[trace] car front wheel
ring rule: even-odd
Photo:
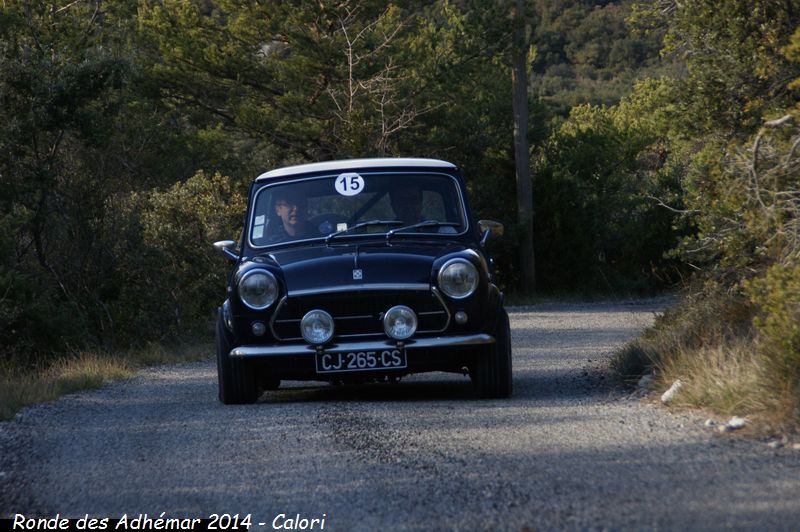
[[[221,309],[219,309],[216,330],[216,343],[218,376],[219,400],[225,404],[247,404],[254,403],[258,398],[258,392],[254,375],[246,360],[234,359],[229,356],[232,345],[229,333],[225,327]]]
[[[512,360],[510,330],[509,318],[505,309],[501,309],[494,328],[495,343],[488,348],[485,353],[480,353],[472,370],[471,375],[477,396],[481,398],[506,398],[512,394]]]

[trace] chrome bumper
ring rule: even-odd
[[[473,346],[491,344],[495,343],[495,338],[487,334],[472,334],[470,335],[459,335],[413,339],[402,342],[388,339],[380,340],[369,340],[353,342],[344,342],[325,345],[323,350],[341,352],[375,350],[390,348],[397,348],[401,343],[409,353],[419,349],[442,348]],[[305,344],[279,344],[270,346],[242,346],[234,348],[230,353],[230,357],[247,358],[293,356],[314,355],[317,351],[316,346]]]

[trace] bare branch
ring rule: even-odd
[[[661,11],[663,15],[669,16],[673,14],[680,6],[680,2],[677,0],[659,0],[658,6]]]
[[[684,210],[675,208],[668,205],[662,200],[660,198],[650,195],[646,196],[646,198],[656,201],[659,206],[667,209],[672,212],[680,214],[692,214],[702,212],[696,209],[688,210]]]
[[[26,1],[25,8],[25,15],[27,24],[36,47],[39,52],[43,52],[43,48],[39,39],[37,30],[33,22],[33,18],[31,10],[31,3]]]
[[[330,87],[328,87],[326,91],[328,93],[337,109],[340,113],[343,111],[342,107],[339,102],[335,94],[334,90]]]
[[[56,9],[54,13],[56,14],[60,13],[60,12],[68,9],[85,0],[74,0],[74,1],[60,8]]]
[[[765,122],[762,127],[769,128],[776,128],[786,124],[791,121],[793,121],[793,117],[790,113],[781,117],[781,118]]]
[[[798,146],[800,146],[800,137],[799,135],[792,145],[791,149],[787,155],[784,160],[784,166],[788,166],[789,162],[793,159]]]
[[[764,132],[763,127],[756,137],[752,150],[752,162],[749,169],[755,197],[758,202],[762,207],[766,207],[761,197],[758,175],[758,160],[760,147]]]

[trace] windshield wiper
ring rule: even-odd
[[[402,232],[423,227],[457,227],[461,225],[460,223],[452,222],[446,222],[434,220],[426,220],[418,223],[405,226],[391,230],[386,234],[386,240],[389,241],[392,236],[396,233]]]
[[[361,222],[351,227],[329,234],[325,239],[325,243],[328,244],[333,238],[337,236],[346,234],[357,229],[369,226],[378,225],[398,225],[402,224],[402,221],[388,220],[377,220],[372,220]]]

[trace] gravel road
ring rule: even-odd
[[[539,305],[511,311],[515,394],[510,400],[475,401],[466,377],[434,374],[404,379],[399,385],[344,388],[288,382],[288,388],[266,394],[257,405],[223,407],[216,399],[216,369],[212,360],[151,369],[129,380],[28,409],[12,421],[0,424],[0,511],[5,518],[14,514],[113,517],[127,515],[207,516],[216,512],[252,514],[254,530],[272,530],[276,516],[325,519],[325,530],[720,529],[797,530],[800,525],[800,452],[706,430],[699,414],[675,414],[632,395],[615,381],[606,367],[611,352],[650,323],[663,302],[647,301],[624,304]]]

